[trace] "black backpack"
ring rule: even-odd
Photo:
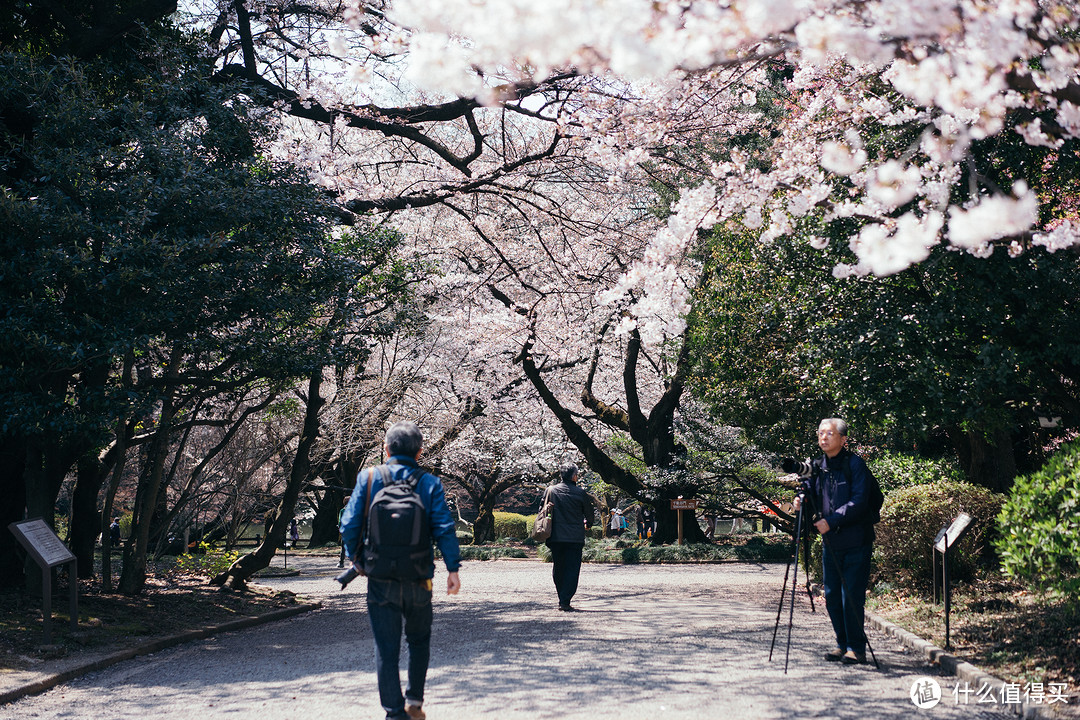
[[[418,476],[423,473],[419,468],[413,469],[401,482],[386,482],[393,475],[385,464],[369,470],[368,494],[373,474],[377,472],[385,484],[375,495],[367,509],[360,564],[366,576],[379,579],[416,580],[425,578],[434,559],[427,511],[416,491]]]
[[[880,522],[881,518],[880,512],[883,506],[885,497],[878,481],[867,463],[866,468],[868,483],[869,495],[867,512],[869,520],[872,524],[876,524]],[[851,471],[850,464],[853,454],[849,454],[844,466],[844,473],[849,483],[851,482]]]

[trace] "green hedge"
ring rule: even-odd
[[[467,545],[461,547],[461,560],[486,561],[501,558],[527,558],[527,553],[523,548],[517,547],[497,546],[485,545],[479,546]]]
[[[1005,498],[984,488],[961,482],[942,482],[899,488],[888,494],[881,514],[883,519],[876,527],[877,537],[874,556],[877,576],[887,578],[892,584],[925,590],[931,587],[933,580],[933,542],[941,528],[948,526],[961,510],[972,516],[973,521],[967,533],[955,549],[951,550],[950,578],[959,580],[972,579],[980,563],[994,561],[992,542],[997,532],[997,518]]]
[[[527,516],[515,513],[494,511],[494,529],[496,538],[510,538],[523,540],[529,536],[530,525]]]
[[[622,564],[666,564],[732,561],[786,561],[790,555],[791,541],[788,535],[771,533],[754,535],[732,536],[732,542],[713,544],[660,545],[656,546],[632,538],[587,539],[583,553],[583,562]],[[538,557],[545,562],[551,562],[550,550],[542,544],[537,546]]]
[[[1026,581],[1036,587],[1075,595],[1080,594],[1080,442],[1062,448],[1040,471],[1017,479],[998,518],[1000,533],[996,545],[1006,574]]]

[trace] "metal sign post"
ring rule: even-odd
[[[949,577],[949,552],[966,532],[969,528],[973,519],[970,515],[961,512],[947,528],[943,528],[935,538],[934,549],[935,553],[940,552],[942,556],[942,578],[945,620],[945,637],[944,650],[951,650],[950,635],[951,589]]]
[[[681,498],[671,500],[671,509],[677,511],[677,523],[678,545],[684,545],[683,521],[682,510],[696,510],[698,503],[697,499],[685,499]]]
[[[77,561],[75,557],[54,532],[41,518],[11,523],[8,527],[16,538],[32,557],[42,570],[44,645],[51,644],[51,624],[52,610],[51,606],[52,592],[51,584],[52,568],[70,562],[69,574],[71,631],[76,632],[78,627],[77,592]]]

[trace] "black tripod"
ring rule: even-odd
[[[808,527],[804,526],[804,506],[800,502],[800,508],[797,512],[795,530],[792,541],[792,557],[786,567],[769,656],[770,662],[772,658],[788,585],[788,576],[794,563],[795,570],[792,576],[791,597],[784,671],[786,675],[788,669],[795,597],[798,586],[799,545],[801,541],[804,546],[803,556],[806,573],[805,587],[810,601],[811,611],[816,612],[812,590],[809,578],[809,536]]]

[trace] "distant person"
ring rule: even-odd
[[[825,660],[850,664],[865,664],[867,640],[864,629],[864,606],[871,565],[872,545],[875,535],[870,509],[871,495],[869,472],[865,460],[846,449],[848,428],[846,421],[836,418],[821,420],[817,435],[818,443],[824,454],[814,461],[814,470],[807,482],[806,491],[811,508],[819,516],[813,525],[823,537],[822,550],[822,563],[825,604],[836,638],[836,647],[824,655]],[[793,504],[797,511],[802,505],[803,496],[797,495]]]
[[[110,539],[113,546],[119,545],[121,541],[121,531],[119,517],[114,517],[110,525]]]
[[[448,507],[440,478],[420,470],[417,459],[422,450],[423,436],[415,423],[404,421],[393,424],[386,432],[384,443],[387,465],[361,470],[339,527],[348,556],[353,559],[354,570],[368,574],[366,603],[375,645],[375,661],[380,701],[388,720],[423,720],[426,716],[423,710],[424,688],[429,661],[432,620],[432,580],[435,570],[432,542],[438,545],[448,572],[447,595],[457,594],[461,586],[459,577],[460,555],[454,518]],[[419,499],[427,519],[426,549],[421,553],[407,555],[413,562],[387,563],[390,553],[382,553],[373,540],[378,519],[387,520],[376,502],[371,523],[366,518],[384,487],[390,492],[403,490],[402,485],[413,487],[408,500]],[[399,666],[400,645],[403,624],[409,654],[406,690],[402,696]],[[393,572],[384,572],[392,564]]]
[[[560,481],[549,488],[548,497],[552,504],[552,532],[546,543],[551,552],[553,564],[552,574],[558,597],[559,609],[563,611],[574,611],[571,601],[577,590],[587,527],[591,527],[594,515],[594,503],[592,497],[577,485],[579,471],[576,465],[570,464],[560,469]]]
[[[715,532],[717,520],[717,515],[715,511],[711,510],[707,510],[704,515],[706,523],[706,528],[705,535],[708,540],[713,541],[715,538]]]
[[[295,548],[300,537],[299,532],[297,521],[293,518],[290,523],[289,531],[289,535],[292,542],[292,547]]]
[[[339,568],[344,568],[344,563],[346,556],[346,549],[344,541],[339,531],[340,556],[339,554]],[[337,525],[340,529],[342,519],[351,496],[346,496],[343,500],[342,507],[339,511],[337,519]]]

